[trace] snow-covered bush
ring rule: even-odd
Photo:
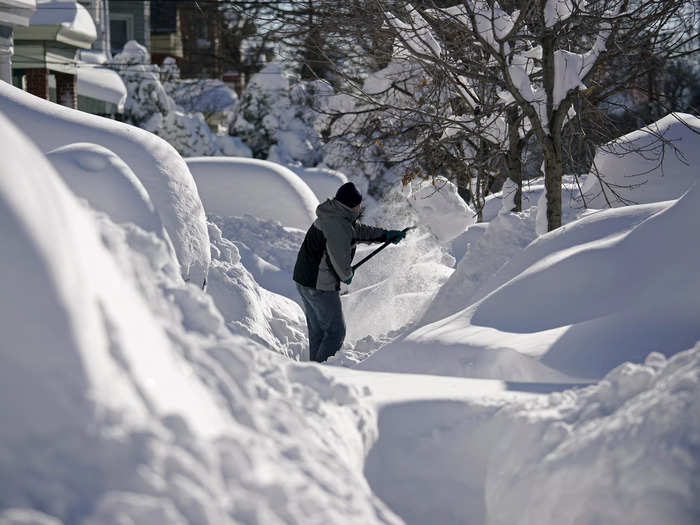
[[[313,166],[320,160],[321,139],[314,126],[317,115],[311,106],[313,97],[326,95],[331,89],[325,82],[294,83],[279,63],[272,62],[251,78],[236,107],[234,117],[229,129],[230,134],[241,138],[245,144],[251,148],[254,157],[271,160],[285,165],[294,164]]]
[[[222,151],[217,134],[212,132],[203,115],[200,111],[189,113],[179,107],[168,94],[160,79],[160,70],[158,66],[150,64],[150,56],[147,50],[135,41],[128,41],[121,53],[115,55],[113,61],[127,88],[128,94],[124,110],[124,116],[126,121],[151,132],[165,139],[183,156],[208,155],[221,155]]]
[[[166,92],[183,111],[190,113],[202,113],[211,129],[225,132],[233,116],[233,112],[238,99],[237,94],[222,81],[217,79],[181,79],[179,69],[175,60],[171,57],[166,57],[161,68],[161,81]]]
[[[443,177],[437,177],[431,181],[412,181],[407,187],[407,197],[412,207],[416,210],[420,223],[428,227],[440,241],[446,243],[463,233],[467,227],[475,222],[475,214],[458,194],[457,188],[454,184]]]

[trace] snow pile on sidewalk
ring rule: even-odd
[[[700,118],[689,114],[672,113],[644,128],[635,131],[599,148],[591,172],[587,177],[582,188],[588,207],[601,208],[622,206],[627,204],[656,202],[678,198],[694,184],[700,182],[698,171],[700,164]]]
[[[363,455],[377,431],[369,412],[361,405],[356,391],[325,376],[316,366],[296,364],[269,351],[247,338],[231,334],[211,298],[198,287],[184,282],[172,264],[163,239],[132,224],[116,224],[106,214],[86,209],[70,192],[44,157],[5,117],[0,117],[5,132],[0,169],[0,225],[4,246],[0,254],[0,309],[1,353],[0,382],[9,394],[0,398],[0,476],[2,517],[16,523],[41,511],[43,523],[117,524],[122,523],[224,524],[305,522],[311,516],[323,523],[399,523],[392,513],[372,494],[362,474]],[[217,250],[226,247],[217,239]]]
[[[207,290],[225,319],[227,327],[234,333],[244,335],[289,358],[308,361],[308,346],[305,317],[299,305],[290,299],[267,290],[261,287],[242,263],[239,250],[235,244],[221,236],[221,232],[215,224],[210,224],[210,237],[212,241],[212,264],[210,270]]]
[[[199,285],[204,283],[210,260],[209,245],[204,211],[193,179],[184,161],[168,143],[148,132],[129,125],[77,111],[37,98],[4,82],[0,82],[0,111],[12,122],[22,123],[23,129],[44,153],[69,144],[90,142],[105,147],[123,160],[138,178],[148,192],[154,207],[169,235],[178,257],[183,277]],[[23,171],[19,170],[13,176],[18,177]]]
[[[378,415],[379,437],[368,457],[365,472],[373,489],[406,523],[456,525],[468,522],[489,525],[573,525],[583,523],[603,523],[612,525],[673,523],[680,525],[695,525],[700,515],[698,467],[700,460],[700,344],[667,360],[659,352],[648,355],[643,364],[624,363],[607,374],[599,383],[587,387],[544,395],[550,385],[422,376],[418,379],[401,374],[365,375],[364,380],[379,384]],[[349,378],[361,387],[362,375]]]
[[[300,304],[302,303],[293,280],[293,272],[298,250],[302,243],[305,235],[305,230],[281,226],[279,222],[262,219],[248,215],[241,217],[210,216],[209,220],[221,230],[222,237],[231,241],[237,247],[243,266],[263,288],[289,298]]]
[[[651,353],[642,364],[625,363],[611,371],[596,386],[555,394],[500,411],[493,424],[490,458],[485,479],[486,523],[501,524],[511,523],[573,525],[579,523],[590,523],[655,525],[660,523],[693,524],[700,518],[700,503],[696,497],[700,490],[700,344],[679,354],[668,360],[658,353]]]

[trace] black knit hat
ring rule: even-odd
[[[353,208],[361,203],[362,199],[362,196],[355,186],[351,181],[342,185],[338,190],[334,198],[341,203],[348,207]]]

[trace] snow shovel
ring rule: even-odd
[[[357,263],[351,267],[354,272],[363,264],[376,255],[384,249],[394,241],[387,241],[369,254]],[[411,230],[416,228],[415,226],[411,226],[401,230],[404,234]]]

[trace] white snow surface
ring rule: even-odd
[[[231,332],[244,335],[291,359],[308,361],[308,341],[306,335],[306,322],[303,312],[298,304],[289,298],[262,288],[242,263],[239,248],[232,242],[222,236],[221,231],[215,224],[210,224],[210,237],[212,241],[212,265],[209,273],[207,290],[213,299]],[[262,259],[256,258],[264,264]]]
[[[0,382],[12,395],[2,396],[0,438],[0,519],[10,523],[68,524],[169,523],[177,524],[302,523],[312,516],[321,523],[401,523],[372,493],[362,473],[363,458],[377,431],[370,411],[361,404],[357,389],[337,382],[312,365],[298,365],[271,352],[247,338],[230,334],[211,298],[196,286],[185,284],[163,256],[164,242],[134,225],[118,225],[106,215],[82,207],[34,145],[0,115],[5,134],[0,171],[0,227],[5,248],[0,253],[0,285],[4,291],[0,318],[2,363]]]
[[[348,182],[348,178],[342,172],[328,168],[318,167],[309,168],[301,167],[290,167],[312,190],[320,202],[322,202],[329,198],[333,198],[339,187]]]
[[[318,199],[300,177],[288,168],[272,162],[256,159],[229,157],[195,157],[186,159],[187,164],[195,180],[207,214],[221,216],[240,216],[248,214],[265,219],[278,221],[284,225],[304,229],[308,228],[315,219],[315,210],[319,203]]]
[[[44,153],[72,143],[87,142],[98,144],[112,151],[127,163],[146,189],[175,248],[184,278],[200,285],[204,283],[210,260],[209,243],[204,210],[192,177],[184,161],[168,143],[145,131],[132,126],[70,109],[38,98],[6,83],[0,83],[0,111],[13,122],[21,122],[24,130]]]
[[[47,158],[75,195],[87,200],[93,208],[107,213],[116,223],[132,223],[162,239],[168,247],[173,264],[179,265],[169,236],[164,228],[148,193],[143,185],[126,163],[107,148],[92,143],[78,143],[61,147],[47,153]]]
[[[381,372],[296,363],[306,349],[302,312],[294,302],[271,291],[291,270],[304,231],[264,217],[210,215],[205,248],[212,258],[207,291],[184,281],[151,214],[160,205],[136,168],[155,171],[169,166],[155,153],[136,164],[93,126],[91,136],[74,138],[77,123],[91,123],[93,116],[56,112],[46,134],[64,135],[67,142],[46,147],[34,127],[49,124],[25,109],[19,115],[34,143],[1,114],[0,175],[0,361],[0,525],[117,525],[143,523],[198,525],[310,523],[536,525],[699,523],[700,443],[700,283],[694,226],[700,222],[700,186],[691,184],[667,201],[583,213],[565,199],[564,227],[536,238],[534,204],[544,191],[539,181],[524,189],[524,213],[510,214],[508,193],[489,197],[484,215],[489,224],[472,224],[444,245],[423,225],[362,268],[344,297],[350,344],[331,364],[352,364],[374,351],[360,366]],[[379,207],[370,206],[365,222],[396,230],[416,222],[419,214],[398,191]],[[288,213],[276,179],[243,189],[257,199],[266,194]],[[436,321],[413,329],[442,285],[431,308]],[[134,129],[133,143],[148,151],[153,138]],[[11,106],[2,95],[0,109]]]
[[[448,317],[422,327],[402,340],[382,349],[361,365],[367,369],[386,370],[389,362],[410,363],[413,373],[426,366],[428,373],[435,373],[435,353],[447,348],[462,349],[469,355],[478,349],[478,360],[474,363],[459,361],[452,365],[454,372],[484,378],[479,363],[483,359],[488,365],[502,353],[519,353],[568,376],[584,378],[599,378],[612,368],[625,361],[640,361],[648,352],[657,351],[668,356],[693,345],[700,337],[697,313],[700,309],[700,282],[696,262],[700,254],[697,243],[689,243],[693,226],[699,220],[700,186],[696,186],[677,201],[594,213],[538,238],[525,249],[519,252],[469,299],[470,306]],[[450,365],[441,359],[440,370],[450,370]],[[497,378],[515,379],[518,369],[511,378],[501,374]],[[455,351],[452,360],[458,360],[460,353]]]
[[[454,525],[470,522],[491,525],[520,524],[573,525],[583,523],[629,524],[634,523],[653,525],[659,523],[694,524],[700,515],[700,505],[697,500],[700,432],[700,344],[669,359],[658,353],[649,354],[642,364],[623,363],[594,385],[560,392],[562,384],[528,383],[384,373],[351,374],[339,368],[334,376],[362,388],[372,384],[370,399],[377,405],[379,436],[367,459],[365,471],[373,490],[408,524],[436,523]]]
[[[698,166],[700,166],[700,117],[675,112],[666,116],[651,125],[626,135],[600,148],[594,158],[594,166],[584,182],[582,189],[589,207],[596,208],[616,207],[627,204],[656,202],[678,198],[694,184],[700,181]],[[603,190],[595,173],[605,182]]]
[[[82,62],[77,69],[77,87],[79,95],[90,97],[95,99],[109,102],[117,106],[117,112],[123,112],[124,106],[127,96],[127,90],[118,73],[104,65],[108,58],[103,54],[82,50],[79,55]]]

